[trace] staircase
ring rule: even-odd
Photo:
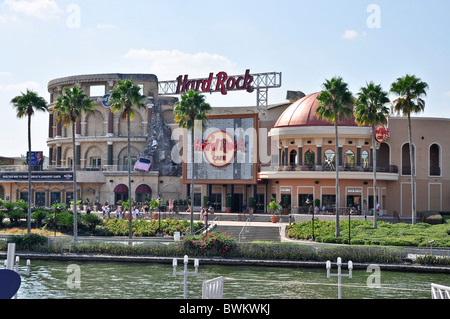
[[[241,242],[266,241],[280,242],[281,240],[278,227],[253,226],[249,226],[242,232],[243,226],[221,226],[219,225],[213,230],[219,233],[225,233],[239,240],[239,235],[241,232],[240,239]]]

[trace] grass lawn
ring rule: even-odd
[[[414,246],[421,247],[430,246],[429,241],[434,240],[433,247],[450,247],[450,223],[436,225],[432,225],[425,223],[410,224],[402,223],[393,224],[385,222],[377,222],[377,229],[374,229],[372,221],[366,221],[352,220],[351,225],[350,236],[351,244],[366,245]],[[348,220],[340,220],[340,237],[335,238],[335,222],[331,221],[315,220],[314,227],[315,240],[319,242],[344,243],[348,243],[349,237],[349,224]],[[289,232],[288,234],[290,238],[307,240],[312,239],[312,221],[300,222],[287,227]]]

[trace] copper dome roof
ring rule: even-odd
[[[275,127],[309,126],[330,126],[335,125],[332,123],[322,119],[318,119],[315,113],[319,105],[319,101],[317,99],[318,95],[322,92],[315,92],[317,93],[310,94],[298,100],[290,105],[281,115],[276,122]],[[338,122],[339,126],[358,126],[355,121],[354,117],[352,115],[350,118],[346,118]]]

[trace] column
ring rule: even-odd
[[[49,113],[49,127],[48,136],[49,138],[53,138],[53,113]]]
[[[343,165],[343,146],[338,146],[338,165],[341,166]]]
[[[107,165],[113,165],[113,142],[109,141],[107,143]]]
[[[62,153],[62,149],[60,144],[57,144],[57,149],[56,160],[56,164],[57,166],[61,166]]]
[[[322,147],[321,145],[317,145],[317,159],[316,166],[322,166]]]
[[[302,163],[302,156],[303,158],[302,150],[302,146],[298,146],[298,165],[300,165],[301,167]]]

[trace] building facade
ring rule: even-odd
[[[195,153],[195,189],[191,190],[192,165],[188,161],[191,147],[185,134],[181,142],[174,133],[178,126],[174,121],[173,108],[178,97],[158,95],[158,78],[151,74],[96,74],[59,78],[49,82],[50,110],[65,87],[79,86],[90,96],[95,105],[95,113],[84,115],[76,124],[76,138],[77,158],[73,157],[71,127],[58,122],[56,114],[49,112],[48,131],[48,165],[33,171],[33,186],[31,201],[34,205],[47,206],[60,202],[69,204],[73,197],[72,164],[77,167],[78,199],[114,204],[128,198],[127,149],[127,132],[126,121],[122,114],[110,112],[107,99],[108,93],[118,81],[131,78],[142,88],[142,93],[149,97],[147,108],[137,110],[131,126],[131,153],[133,168],[136,161],[146,159],[151,165],[149,170],[132,169],[132,196],[138,203],[160,196],[164,201],[193,198],[194,210],[199,209],[206,198],[216,211],[225,211],[227,194],[232,198],[232,210],[240,212],[248,205],[249,196],[254,198],[257,212],[265,212],[271,198],[288,204],[292,213],[307,213],[313,202],[328,213],[347,212],[351,207],[361,214],[370,214],[374,207],[373,169],[377,172],[377,194],[381,214],[411,219],[411,170],[409,156],[408,122],[406,117],[390,114],[388,121],[389,139],[372,146],[372,128],[358,126],[352,118],[339,122],[339,136],[336,142],[333,124],[318,119],[315,114],[318,104],[317,93],[305,95],[300,92],[288,92],[286,102],[269,106],[263,114],[255,107],[218,107],[213,105],[206,130],[197,137]],[[450,119],[411,117],[417,195],[417,212],[431,210],[450,210],[450,168],[445,159],[450,146]],[[10,165],[0,165],[0,198],[10,201],[21,199],[28,200],[27,165]],[[336,208],[336,166],[339,166],[339,197],[340,207]],[[220,154],[213,147],[214,143],[233,146]],[[377,168],[373,167],[373,157],[377,155]],[[180,155],[184,161],[175,160],[176,155]]]

